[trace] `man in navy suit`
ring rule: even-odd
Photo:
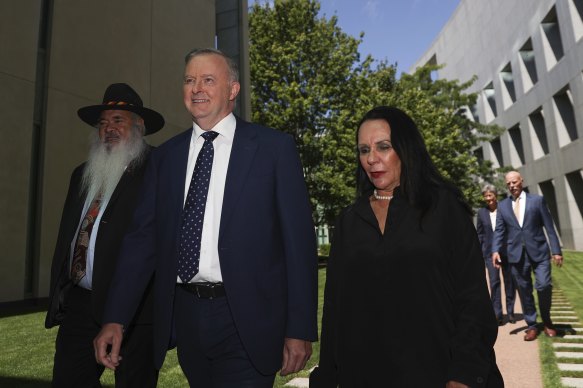
[[[518,171],[511,171],[505,175],[506,184],[512,197],[501,201],[498,213],[494,238],[492,259],[495,267],[499,268],[500,253],[506,234],[508,260],[517,285],[523,308],[524,317],[528,326],[524,340],[529,341],[535,340],[539,334],[536,324],[537,317],[533,293],[533,288],[530,271],[534,272],[535,280],[534,287],[538,292],[539,308],[544,327],[545,334],[551,337],[557,336],[550,317],[550,313],[552,294],[551,271],[550,258],[558,267],[562,266],[563,260],[559,240],[555,231],[553,221],[545,200],[542,196],[525,193],[523,189],[523,179]],[[549,239],[550,245],[550,250],[544,233],[543,226]]]
[[[125,238],[104,317],[102,330],[94,342],[97,360],[113,370],[119,365],[119,345],[125,325],[130,321],[149,277],[154,273],[154,360],[157,367],[161,368],[167,348],[176,344],[180,364],[191,386],[210,387],[272,387],[277,369],[283,375],[301,370],[311,355],[311,342],[317,340],[317,260],[315,235],[308,196],[301,165],[292,137],[275,130],[243,121],[232,114],[239,88],[238,73],[234,62],[218,50],[202,49],[187,54],[183,90],[184,102],[193,119],[193,127],[166,142],[153,152],[146,173],[143,195],[138,205],[132,230]],[[191,180],[198,182],[198,174],[207,174],[204,183],[196,183],[196,198],[203,197],[199,205],[190,207]],[[199,153],[207,168],[197,168]],[[202,215],[189,213],[201,207]],[[200,241],[192,237],[201,232]]]
[[[484,186],[482,193],[486,206],[479,209],[477,215],[477,222],[476,227],[489,277],[489,281],[491,298],[495,314],[499,325],[504,325],[502,308],[501,293],[500,269],[494,267],[492,260],[492,245],[496,223],[497,211],[498,206],[497,197],[497,190],[495,186],[489,184]],[[506,299],[506,309],[508,322],[515,324],[514,309],[516,291],[506,255],[506,245],[505,242],[500,250],[501,262]]]

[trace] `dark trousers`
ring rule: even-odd
[[[535,282],[534,287],[537,291],[539,302],[539,308],[543,324],[552,328],[552,322],[550,316],[552,294],[551,271],[551,266],[550,259],[539,262],[532,261],[524,249],[520,262],[510,264],[511,268],[521,300],[525,320],[529,327],[531,328],[536,326],[537,315],[536,310],[533,292],[532,276],[531,271],[534,272]]]
[[[516,294],[516,288],[514,278],[512,275],[511,270],[505,257],[502,258],[502,264],[501,269],[496,269],[493,264],[491,257],[486,257],[485,262],[487,269],[489,280],[491,298],[494,311],[497,319],[502,319],[503,314],[502,307],[501,288],[500,271],[502,274],[504,283],[506,302],[506,306],[507,314],[514,314],[514,309]]]
[[[240,339],[232,317],[226,296],[212,299],[202,299],[180,287],[176,287],[174,314],[178,358],[182,369],[191,387],[219,388],[272,388],[275,375],[265,376],[258,372],[251,362]]]
[[[93,345],[93,340],[100,330],[100,325],[93,319],[91,292],[79,287],[72,287],[66,297],[66,314],[57,334],[53,373],[53,388],[78,388],[101,387],[100,380],[104,367],[96,363]],[[154,366],[153,357],[153,338],[151,325],[133,325],[126,330],[120,353],[123,358],[115,373],[115,384],[116,388],[125,387],[155,387],[157,383],[158,373]]]

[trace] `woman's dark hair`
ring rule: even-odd
[[[441,175],[432,161],[418,127],[406,113],[397,108],[385,106],[378,106],[367,112],[359,123],[356,134],[357,144],[359,129],[364,122],[370,120],[384,120],[389,124],[391,131],[391,143],[401,162],[401,170],[399,191],[405,195],[411,205],[420,210],[422,215],[433,205],[435,188],[444,187],[453,192],[468,212],[472,214],[471,208],[466,202],[462,193],[457,187],[450,183]],[[357,172],[357,189],[359,195],[371,193],[374,188],[365,171],[361,165],[357,154],[358,167]]]

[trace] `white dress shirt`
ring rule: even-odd
[[[94,260],[95,245],[101,219],[111,197],[102,198],[98,215],[95,220],[91,232],[87,250],[86,265],[86,274],[78,283],[79,286],[88,290],[92,290],[92,271]],[[91,204],[94,200],[87,198],[86,199],[76,232],[70,246],[69,269],[69,275],[71,269],[76,243],[81,225]]]
[[[226,177],[236,126],[236,118],[232,113],[224,118],[211,129],[219,134],[213,142],[214,154],[209,188],[205,210],[201,240],[201,248],[199,266],[199,271],[190,282],[222,282],[218,250],[218,241]],[[190,144],[184,192],[184,203],[185,203],[197,158],[205,139],[201,136],[204,131],[195,123],[193,123],[193,131]],[[182,282],[177,275],[177,283]]]
[[[519,208],[520,212],[518,219],[519,224],[522,228],[524,219],[526,204],[526,194],[523,190],[519,196],[520,210]],[[514,212],[514,210],[516,205],[516,201],[513,197],[512,202],[512,206]]]
[[[495,211],[490,211],[489,214],[490,217],[492,230],[495,231],[496,225],[496,223],[497,209],[493,210]]]

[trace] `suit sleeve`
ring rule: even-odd
[[[156,179],[157,175],[155,149],[149,159],[133,219],[131,228],[124,238],[118,259],[116,270],[110,288],[102,323],[119,323],[126,326],[130,323],[141,300],[144,292],[151,278],[155,268],[155,224],[156,194]]]
[[[540,209],[541,215],[547,234],[550,243],[551,251],[552,255],[562,255],[560,244],[558,237],[556,233],[553,221],[552,216],[549,210],[545,199],[541,196],[541,200]]]
[[[290,135],[285,135],[276,164],[276,204],[282,233],[287,276],[287,289],[288,306],[285,337],[313,341],[317,341],[317,258],[316,239],[307,189],[305,183],[301,163],[293,140]]]

